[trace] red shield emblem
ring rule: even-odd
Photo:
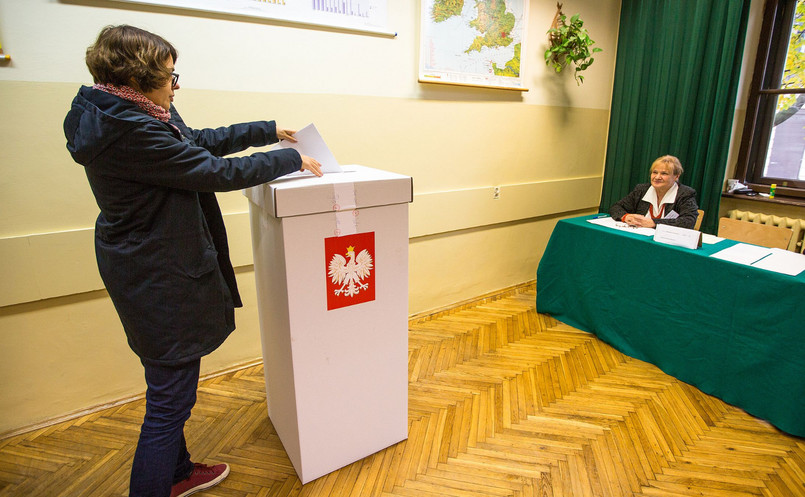
[[[368,232],[344,236],[325,238],[325,265],[327,285],[327,309],[331,310],[375,300],[375,255],[374,232]]]

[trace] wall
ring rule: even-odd
[[[95,268],[91,229],[98,212],[81,167],[73,163],[63,144],[62,120],[79,85],[92,83],[83,61],[84,52],[104,25],[128,23],[162,34],[180,50],[176,68],[182,78],[175,102],[187,123],[198,128],[256,119],[276,119],[281,126],[298,129],[314,121],[339,160],[398,172],[414,177],[414,201],[410,207],[410,314],[418,313],[533,279],[539,259],[557,219],[595,211],[600,195],[620,5],[620,0],[578,0],[565,12],[581,14],[598,46],[604,49],[579,87],[570,74],[554,75],[543,64],[544,36],[554,15],[554,3],[532,0],[523,63],[527,92],[417,84],[419,2],[389,0],[389,18],[396,37],[365,35],[229,16],[132,5],[106,0],[0,0],[0,41],[12,62],[0,64],[0,281],[0,414],[0,434],[143,393],[144,385],[138,361],[131,351]],[[204,375],[261,358],[246,199],[238,192],[220,194],[245,307],[237,311],[238,331],[217,351],[201,362]],[[501,189],[500,200],[492,200],[495,186]]]

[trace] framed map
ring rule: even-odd
[[[521,53],[524,47],[526,26],[528,17],[528,0],[421,0],[421,16],[419,82],[489,87],[527,91],[523,84],[521,61]]]
[[[397,35],[388,29],[387,8],[387,0],[112,0],[119,2],[154,5],[187,9],[191,10],[223,13],[285,21],[317,26],[332,27],[391,36]]]

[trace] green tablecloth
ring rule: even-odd
[[[708,257],[737,242],[726,240],[694,250],[657,243],[650,237],[603,227],[587,222],[592,216],[558,221],[537,270],[537,310],[579,329],[593,333],[625,354],[652,363],[673,376],[771,423],[790,434],[805,438],[805,291],[805,271],[794,277]]]

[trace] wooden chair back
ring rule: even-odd
[[[700,230],[701,225],[703,220],[704,212],[703,210],[699,209],[697,210],[698,214],[697,219],[694,228],[694,230]]]
[[[727,218],[719,218],[718,236],[720,237],[767,247],[772,248],[776,248],[787,249],[793,234],[792,229]]]

